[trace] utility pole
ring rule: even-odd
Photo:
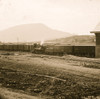
[[[17,36],[17,45],[19,42],[19,38]]]

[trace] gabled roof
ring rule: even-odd
[[[98,24],[97,25],[93,31],[90,31],[90,33],[100,33],[100,23]]]

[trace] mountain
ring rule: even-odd
[[[50,44],[64,45],[75,45],[88,46],[94,46],[95,44],[95,36],[93,35],[76,35],[74,36],[63,38],[51,40],[46,41],[45,43],[47,44],[52,43]]]
[[[56,30],[50,28],[43,24],[38,23],[36,24],[25,24],[12,27],[2,31],[0,31],[0,41],[9,42],[27,42],[36,41],[51,39],[59,38],[64,37],[68,37],[72,35],[69,33]]]

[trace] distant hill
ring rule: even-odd
[[[69,33],[56,30],[50,28],[43,24],[36,23],[38,24],[25,24],[13,27],[10,28],[2,31],[0,31],[0,40],[6,42],[18,42],[16,41],[23,42],[29,42],[36,41],[51,39],[59,38],[64,37],[68,37],[72,35]]]
[[[76,35],[74,36],[63,38],[51,40],[46,41],[45,43],[50,43],[60,45],[82,45],[82,46],[86,45],[90,46],[95,45],[95,36],[93,35]]]
[[[1,44],[2,44],[1,40],[0,43]]]

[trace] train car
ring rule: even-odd
[[[74,47],[72,46],[64,46],[64,54],[73,54],[74,50]]]
[[[73,54],[73,46],[67,46],[57,45],[53,45],[55,46],[50,46],[46,47],[45,52],[46,54],[59,55],[69,54]]]
[[[62,46],[57,45],[54,45],[50,46],[46,46],[45,51],[46,54],[55,55],[63,55],[64,53],[64,47]]]
[[[59,45],[55,46],[53,46],[53,54],[56,55],[63,55],[64,53],[64,47]]]
[[[24,49],[24,45],[18,45],[18,51],[23,51]]]
[[[30,45],[25,45],[25,48],[28,53],[30,50]]]
[[[28,45],[23,45],[24,49],[23,47],[24,51],[28,51]]]
[[[13,51],[17,51],[18,47],[17,45],[13,45]]]
[[[28,45],[28,50],[30,53],[31,49],[31,45]]]
[[[6,49],[5,50],[9,51],[9,45],[6,45]]]
[[[13,45],[9,45],[9,51],[13,51]]]
[[[3,45],[0,45],[0,50],[3,50]]]
[[[3,50],[7,49],[6,48],[6,45],[3,45]]]
[[[80,56],[93,57],[95,56],[95,46],[74,46],[73,50],[74,48],[73,53],[75,55]]]
[[[53,54],[53,50],[54,50],[53,46],[46,46],[45,53],[46,54],[52,55]]]
[[[2,45],[0,45],[0,50],[2,50]]]
[[[95,46],[87,46],[87,53],[88,57],[95,57]]]

